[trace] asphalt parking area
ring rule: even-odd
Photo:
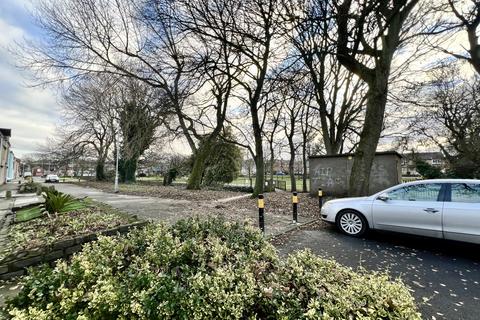
[[[307,228],[291,233],[287,239],[276,245],[280,253],[284,255],[296,250],[307,248],[311,249],[314,253],[326,258],[332,258],[342,264],[354,268],[362,267],[368,270],[388,272],[392,277],[400,277],[411,289],[424,319],[480,319],[480,245],[474,245],[427,238],[401,235],[390,233],[382,233],[372,232],[365,238],[354,238],[341,234],[332,226],[320,228]]]

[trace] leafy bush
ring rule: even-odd
[[[440,168],[434,166],[421,159],[417,159],[415,160],[416,170],[423,178],[428,179],[434,179],[441,178],[443,175],[440,169]]]
[[[41,184],[33,182],[34,181],[30,181],[20,185],[18,192],[19,193],[34,193],[36,192],[38,187],[41,187]]]
[[[170,186],[174,182],[177,177],[178,173],[178,169],[176,168],[170,168],[164,176],[163,183],[164,186]]]
[[[452,159],[450,159],[449,163],[449,167],[447,172],[447,176],[451,178],[472,179],[476,179],[480,178],[480,166],[479,162],[470,160],[466,157],[457,156]]]
[[[96,242],[85,245],[83,251],[73,256],[70,262],[60,261],[54,269],[47,266],[31,270],[31,274],[25,278],[23,288],[17,297],[7,302],[6,309],[10,317],[48,319],[318,319],[419,319],[413,300],[406,287],[399,281],[390,281],[386,275],[371,273],[357,273],[334,262],[322,259],[306,251],[291,256],[285,261],[279,260],[274,249],[257,230],[250,227],[213,220],[201,221],[194,219],[180,222],[171,227],[152,225],[142,230],[136,230],[125,236],[102,237]]]

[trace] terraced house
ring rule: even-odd
[[[0,129],[0,184],[2,184],[6,183],[7,178],[8,162],[10,150],[10,141],[9,141],[11,134],[11,129],[1,128]]]

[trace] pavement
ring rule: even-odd
[[[244,195],[221,199],[214,201],[199,201],[177,200],[155,197],[129,195],[118,193],[110,193],[99,190],[66,183],[53,184],[58,191],[70,194],[77,198],[88,197],[99,202],[105,203],[125,212],[135,215],[139,218],[146,220],[161,221],[168,224],[172,224],[181,219],[193,216],[202,215],[221,216],[227,220],[234,219],[241,222],[246,221],[254,225],[258,225],[258,210],[248,211],[244,211],[240,214],[228,209],[228,203],[250,195]],[[308,218],[299,218],[300,224],[293,224],[291,216],[285,215],[278,215],[265,212],[265,236],[274,236],[296,228],[302,224],[310,222]]]
[[[342,264],[356,269],[362,267],[368,270],[388,272],[394,278],[400,277],[411,289],[424,319],[479,319],[480,305],[480,246],[437,239],[433,239],[387,233],[371,233],[365,238],[354,238],[341,234],[332,226],[325,229],[313,230],[306,229],[293,232],[285,242],[276,246],[280,254],[285,255],[294,251],[309,248],[315,253],[326,258],[331,258]]]

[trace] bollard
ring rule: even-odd
[[[293,208],[293,223],[297,223],[298,221],[298,199],[297,192],[293,192],[292,200]]]
[[[6,199],[11,199],[12,195],[12,191],[11,190],[7,190],[6,193]]]
[[[322,209],[323,201],[323,192],[321,188],[318,188],[318,195],[319,203],[319,207],[320,211]]]
[[[259,218],[259,227],[263,234],[265,233],[264,216],[264,198],[263,194],[261,194],[258,196],[258,200]]]

